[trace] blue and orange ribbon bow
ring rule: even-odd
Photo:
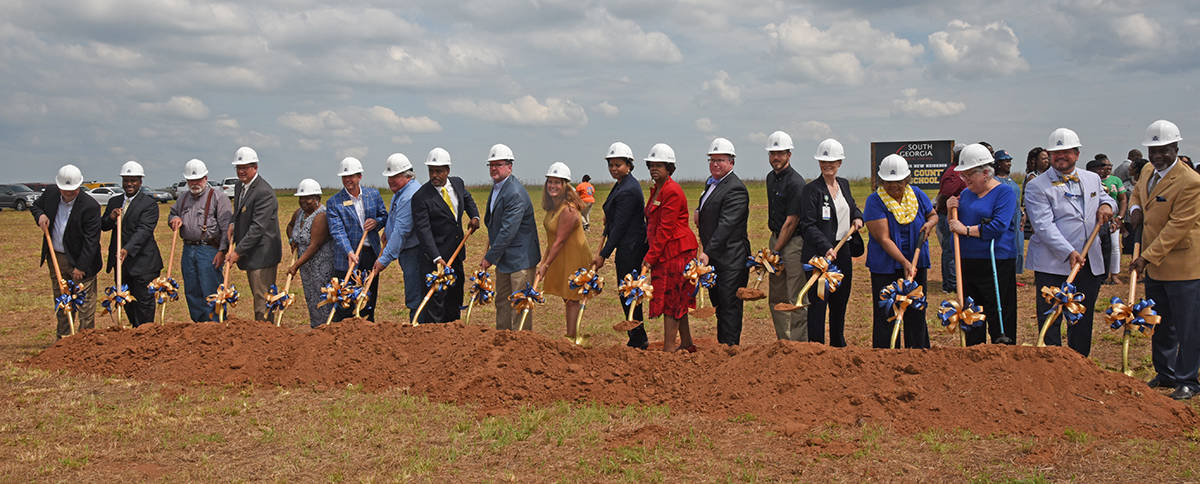
[[[626,274],[619,287],[618,291],[627,306],[635,303],[652,299],[654,289],[650,282],[649,276],[641,275],[636,271],[634,271],[629,274]]]
[[[1067,323],[1072,325],[1078,322],[1083,316],[1086,308],[1082,303],[1086,297],[1082,292],[1077,292],[1076,287],[1070,283],[1065,283],[1060,287],[1056,288],[1049,286],[1044,286],[1040,289],[1041,297],[1051,304],[1051,307],[1043,314],[1049,316],[1059,307],[1061,307],[1063,316]]]
[[[817,294],[820,299],[824,300],[827,292],[832,293],[838,289],[844,277],[844,275],[837,266],[833,264],[825,257],[818,256],[808,260],[810,261],[802,266],[805,271],[817,271],[820,273],[816,282],[817,290]]]
[[[763,248],[755,254],[748,257],[746,267],[758,271],[764,270],[772,274],[776,272],[780,262],[780,254],[767,248]]]
[[[570,289],[577,291],[581,295],[587,297],[592,297],[601,293],[603,289],[603,278],[596,273],[592,268],[584,267],[577,270],[568,281]]]
[[[233,284],[230,284],[228,288],[223,284],[219,284],[215,293],[206,298],[209,307],[212,308],[211,314],[216,315],[219,306],[227,311],[228,308],[235,306],[238,301],[239,295],[237,290]]]
[[[272,284],[268,291],[266,299],[266,308],[268,312],[282,310],[288,307],[294,302],[294,298],[292,294],[280,291],[278,287],[274,284]]]
[[[965,331],[971,328],[977,328],[982,326],[985,318],[982,308],[974,302],[973,298],[966,296],[965,303],[965,308],[961,307],[957,301],[951,300],[947,300],[942,302],[938,309],[939,317],[944,327],[949,331],[961,330]]]
[[[1154,299],[1142,299],[1133,305],[1128,305],[1119,297],[1112,297],[1110,306],[1105,312],[1105,317],[1111,328],[1115,330],[1126,326],[1130,328],[1137,328],[1140,333],[1152,334],[1155,328],[1161,321],[1161,317],[1153,308],[1155,304]]]
[[[101,303],[104,309],[103,314],[109,314],[115,311],[117,307],[122,307],[128,303],[137,300],[129,293],[128,284],[122,284],[119,288],[115,286],[106,287],[105,291],[106,297]]]
[[[477,300],[481,303],[487,303],[493,300],[495,296],[495,284],[489,272],[481,270],[468,279],[473,282],[470,291],[473,299]],[[465,305],[460,309],[466,309]]]
[[[533,288],[528,282],[525,288],[517,291],[510,295],[509,299],[514,309],[519,311],[530,310],[535,306],[535,303],[540,304],[545,302],[542,293]]]
[[[919,310],[924,310],[927,306],[926,298],[922,287],[914,281],[900,279],[884,287],[880,292],[878,305],[886,310],[894,313],[887,321],[897,321],[897,325],[902,319],[901,315],[910,307]]]
[[[161,276],[151,281],[147,286],[150,293],[155,296],[156,304],[163,304],[168,301],[174,301],[178,300],[178,290],[179,286],[177,282],[174,278]]]
[[[701,287],[706,288],[711,288],[715,285],[716,279],[715,269],[710,265],[702,265],[698,259],[692,259],[685,268],[683,275],[686,281],[695,286],[693,293],[693,297],[697,294]]]
[[[86,296],[86,291],[84,291],[82,285],[76,283],[72,280],[65,280],[65,291],[55,298],[56,310],[64,312],[64,313],[77,311],[83,306]]]
[[[454,285],[457,279],[454,269],[448,265],[441,265],[432,272],[425,275],[425,284],[427,288],[435,287],[435,292],[442,292]]]

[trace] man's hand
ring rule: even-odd
[[[444,259],[443,260],[440,256],[434,260],[435,265],[438,270],[442,270],[446,267],[446,263]]]
[[[1113,208],[1109,205],[1105,204],[1101,204],[1098,209],[1097,214],[1097,221],[1102,224],[1107,223],[1112,219],[1113,215]]]
[[[1082,266],[1084,263],[1086,258],[1077,251],[1072,251],[1069,256],[1068,259],[1069,264],[1073,267],[1077,265]]]
[[[377,260],[374,264],[372,270],[377,274],[381,273],[385,270],[385,266],[382,264]]]
[[[170,227],[173,231],[178,231],[182,224],[182,218],[171,218],[168,223]]]
[[[836,252],[834,252],[833,248],[831,248],[826,251],[825,255],[826,259],[830,260],[831,261],[835,260],[837,256]]]
[[[605,258],[599,255],[596,255],[593,260],[593,264],[596,270],[600,269],[603,266],[605,262]]]
[[[1141,208],[1136,209],[1132,210],[1128,218],[1128,222],[1135,228],[1141,225],[1143,220],[1143,214]]]
[[[1148,264],[1147,260],[1142,257],[1139,257],[1130,262],[1130,269],[1135,272],[1139,274],[1144,274],[1144,270],[1147,264]]]
[[[358,262],[358,257],[356,253],[350,251],[347,256],[348,263],[350,267],[356,267]]]
[[[491,266],[491,263],[485,258],[487,257],[482,257],[479,266],[480,270],[485,271]]]
[[[114,208],[110,214],[110,218],[114,221],[118,219],[118,218],[122,212],[122,208]]]
[[[363,227],[364,231],[369,232],[377,227],[377,222],[374,218],[369,218],[364,222]]]
[[[955,196],[946,198],[946,205],[947,209],[957,209],[959,206],[959,197]]]
[[[37,222],[40,227],[45,230],[48,230],[50,221],[46,215],[42,213],[39,217]]]
[[[239,254],[234,250],[230,250],[226,257],[227,261],[232,264],[236,264],[240,258]]]
[[[479,217],[472,217],[468,223],[468,228],[471,232],[479,229],[480,223]]]
[[[71,276],[73,280],[79,281],[84,279],[85,274],[81,269],[76,268],[71,271]]]
[[[220,269],[224,262],[225,257],[225,253],[218,251],[215,255],[212,261],[214,268]]]
[[[705,252],[702,251],[698,253],[697,258],[702,265],[708,265],[709,263],[709,258]],[[649,266],[644,264],[645,268]]]
[[[122,248],[118,252],[118,261],[123,263],[127,257],[127,250]]]

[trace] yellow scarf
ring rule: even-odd
[[[915,194],[911,185],[906,185],[902,200],[897,201],[886,192],[883,187],[878,187],[876,192],[884,203],[886,207],[893,215],[898,223],[902,225],[910,223],[915,219],[918,209],[918,203]]]

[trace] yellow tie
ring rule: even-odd
[[[445,186],[440,188],[443,199],[452,212],[454,211],[454,208],[447,190]]]

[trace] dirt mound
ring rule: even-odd
[[[786,342],[737,348],[702,346],[696,354],[648,352],[620,346],[584,348],[529,332],[498,331],[480,326],[424,325],[415,328],[351,320],[305,334],[256,322],[151,325],[133,330],[97,330],[62,340],[28,362],[33,366],[172,383],[255,384],[336,388],[355,383],[369,389],[404,388],[436,400],[476,404],[485,412],[501,411],[525,403],[592,401],[615,405],[636,403],[667,404],[672,410],[728,418],[758,419],[791,432],[832,422],[841,425],[881,424],[903,433],[931,428],[968,429],[980,434],[1061,435],[1068,428],[1093,434],[1153,437],[1176,436],[1200,424],[1200,418],[1188,407],[1150,390],[1142,382],[1102,369],[1067,349],[983,346],[969,349],[946,348],[921,351],[832,348],[818,344]]]

